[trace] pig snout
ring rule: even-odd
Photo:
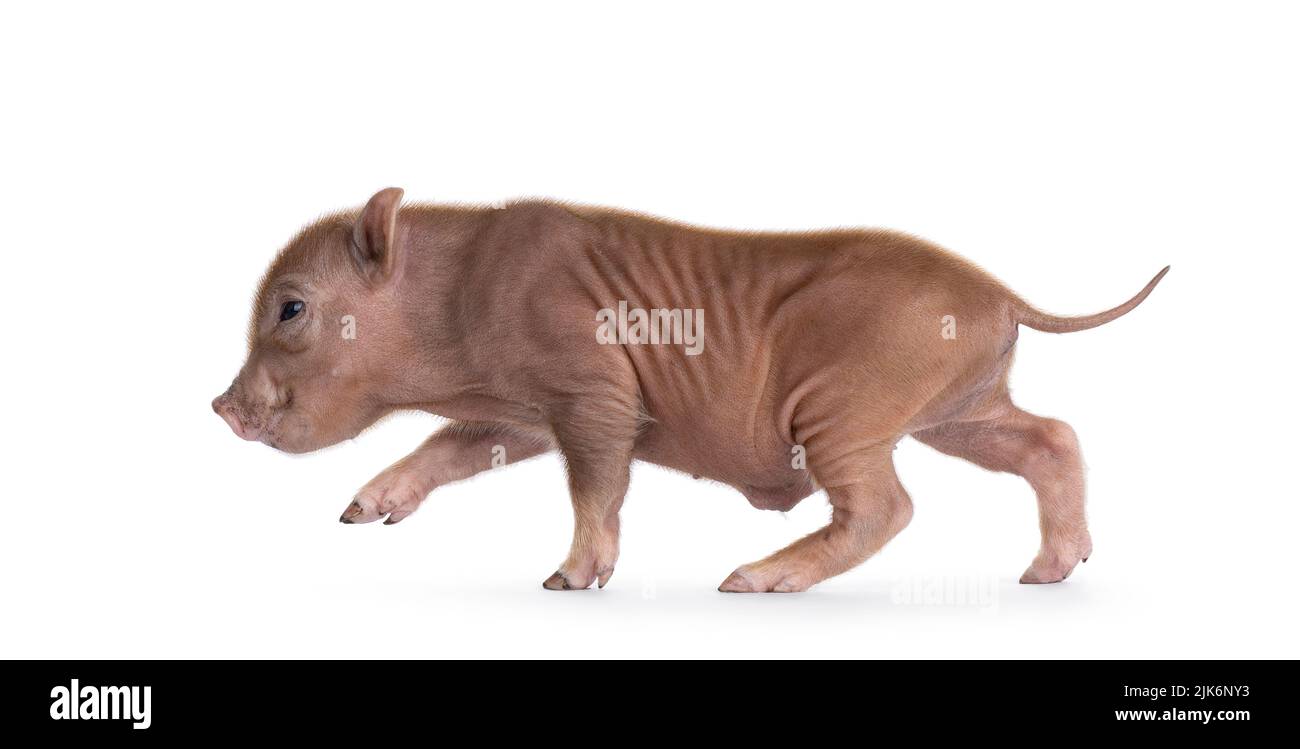
[[[225,420],[235,434],[244,440],[253,441],[260,437],[260,430],[248,424],[246,420],[240,416],[239,409],[234,405],[231,393],[228,391],[212,401],[212,406],[214,411]]]

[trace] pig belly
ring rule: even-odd
[[[643,432],[637,444],[635,455],[636,459],[730,485],[742,493],[755,508],[786,512],[817,490],[809,470],[792,467],[793,456],[775,434],[770,435],[769,444],[760,450],[748,448],[725,435],[684,435],[661,423],[656,423]]]

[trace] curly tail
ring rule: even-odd
[[[1016,315],[1016,322],[1040,331],[1055,333],[1066,333],[1090,329],[1112,321],[1126,314],[1143,302],[1169,270],[1171,266],[1166,266],[1134,297],[1120,305],[1106,311],[1087,316],[1067,317],[1056,316],[1041,311],[1020,300]]]

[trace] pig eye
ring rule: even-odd
[[[298,315],[305,307],[305,302],[295,300],[284,303],[281,310],[279,321],[286,321]]]

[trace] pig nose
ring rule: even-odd
[[[234,433],[242,439],[252,441],[258,438],[259,432],[246,426],[235,411],[230,405],[226,396],[220,396],[212,402],[213,410],[226,421]]]

